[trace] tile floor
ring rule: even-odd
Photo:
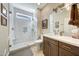
[[[36,46],[32,46],[31,49],[34,56],[44,56],[43,51],[41,48]]]

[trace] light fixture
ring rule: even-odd
[[[40,3],[37,3],[37,5],[40,5]]]
[[[65,3],[65,7],[69,12],[70,8],[70,5],[72,4],[68,3],[66,5]]]

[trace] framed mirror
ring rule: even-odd
[[[7,19],[5,17],[1,16],[1,25],[6,26],[7,26]]]
[[[5,16],[7,17],[7,10],[3,5],[1,2],[1,13]]]

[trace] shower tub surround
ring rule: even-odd
[[[19,55],[18,52],[19,51],[19,54],[21,52],[23,53],[24,50],[27,51],[28,49],[30,49],[30,51],[32,51],[32,53],[34,53],[34,55],[36,55],[36,53],[34,53],[35,50],[37,52],[38,50],[40,50],[42,42],[44,41],[42,39],[40,39],[33,42],[33,41],[30,41],[30,42],[24,42],[24,43],[16,44],[16,45],[14,45],[14,46],[10,47],[10,55]],[[26,52],[26,57],[28,55],[28,52]],[[25,53],[25,52],[24,52]],[[17,53],[17,54],[16,53]],[[22,54],[21,54],[22,55]],[[25,55],[25,54],[24,54]],[[31,55],[31,54],[30,54]]]
[[[11,5],[10,7],[10,11],[12,11],[12,14],[10,14],[10,21],[11,19],[10,24],[10,35],[9,33],[10,44],[11,46],[18,45],[25,42],[33,41],[37,40],[37,19],[35,15],[33,15],[35,14],[29,11],[18,8],[16,7],[18,6],[15,6]]]

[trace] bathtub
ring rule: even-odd
[[[17,52],[18,50],[19,52],[24,50],[25,49],[31,48],[33,46],[37,46],[35,49],[36,50],[40,49],[40,45],[43,41],[44,40],[41,39],[37,40],[33,42],[34,41],[20,43],[21,44],[12,45],[14,46],[10,47],[10,53],[12,54]],[[34,50],[34,49],[31,49],[31,51]],[[25,52],[24,51],[24,53],[25,53]]]

